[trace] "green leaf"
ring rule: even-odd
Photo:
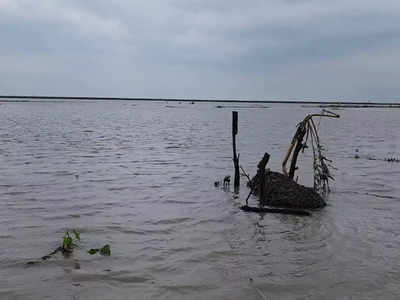
[[[73,229],[73,232],[76,240],[80,241],[80,234],[77,230]]]
[[[67,231],[63,238],[62,248],[65,250],[71,250],[73,246],[73,240],[70,236],[68,231]]]

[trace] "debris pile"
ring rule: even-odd
[[[298,210],[322,208],[327,205],[324,199],[330,191],[329,181],[334,179],[330,170],[335,169],[331,161],[326,156],[324,152],[325,148],[322,144],[318,134],[318,127],[312,118],[319,117],[339,118],[340,115],[324,110],[320,113],[307,115],[298,125],[282,164],[282,173],[266,170],[266,166],[269,160],[269,154],[265,153],[263,159],[259,162],[257,174],[252,178],[241,168],[243,173],[248,179],[248,185],[250,192],[246,200],[246,205],[241,208],[246,211],[275,212],[301,214]],[[294,176],[298,168],[297,163],[298,155],[311,147],[313,155],[313,164],[314,184],[313,188],[304,186],[297,183]],[[248,199],[252,194],[257,195],[259,199],[259,208],[256,208],[248,206]],[[269,209],[264,206],[284,208],[286,210]],[[290,158],[290,168],[288,172],[286,165]],[[234,155],[236,152],[234,141]],[[234,132],[237,133],[236,127]]]
[[[261,199],[264,205],[269,206],[302,209],[315,209],[324,207],[326,204],[325,200],[311,187],[306,187],[297,183],[283,174],[267,170],[265,176],[265,190],[264,199]],[[248,187],[252,189],[255,195],[260,196],[260,188],[259,177],[257,173],[248,183]]]

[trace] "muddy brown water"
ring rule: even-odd
[[[0,299],[399,299],[400,295],[400,186],[400,164],[382,161],[389,155],[400,156],[400,109],[339,109],[340,120],[321,120],[320,134],[337,169],[327,207],[309,217],[245,213],[239,210],[248,192],[243,178],[240,195],[214,187],[214,181],[234,172],[231,157],[231,108],[216,108],[214,104],[110,102],[3,103],[0,108]],[[269,167],[277,171],[297,124],[307,113],[320,109],[295,105],[271,105],[267,109],[247,106],[234,108],[239,111],[238,149],[242,165],[252,176],[256,171],[256,165],[266,151],[271,154]],[[81,232],[82,244],[68,259],[59,254],[37,265],[27,266],[25,262],[39,258],[57,248],[66,229],[74,228]],[[310,152],[300,160],[299,181],[305,184],[312,183]],[[112,256],[88,255],[86,250],[106,244],[111,244]],[[358,148],[360,159],[353,158]]]

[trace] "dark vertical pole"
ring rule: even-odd
[[[296,165],[299,153],[303,148],[303,139],[306,133],[306,131],[305,127],[302,122],[299,126],[298,130],[296,132],[295,136],[297,141],[295,149],[293,153],[290,167],[289,174],[289,178],[293,180],[295,172],[297,169]]]
[[[259,182],[259,187],[260,189],[259,194],[260,204],[262,207],[265,203],[265,169],[270,157],[271,156],[267,153],[265,153],[263,159],[259,162],[258,166]]]
[[[238,132],[238,112],[233,110],[232,115],[232,125],[233,153],[233,159],[235,171],[234,182],[234,188],[237,189],[240,187],[240,182],[239,163],[239,156],[237,155],[236,148],[236,136]]]

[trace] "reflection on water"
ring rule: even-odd
[[[216,109],[214,104],[178,104],[168,108],[164,103],[92,102],[65,102],[61,103],[5,103],[0,108],[0,236],[2,245],[0,255],[0,299],[38,299],[56,296],[61,299],[187,299],[376,299],[398,299],[400,295],[399,238],[399,164],[382,161],[390,153],[400,153],[400,144],[397,132],[400,127],[399,110],[381,109],[342,109],[340,120],[321,120],[321,136],[327,145],[329,155],[338,167],[328,207],[308,218],[283,215],[261,215],[245,213],[238,209],[248,194],[244,181],[239,197],[234,197],[232,192],[213,187],[213,182],[233,172],[231,156],[231,109]],[[278,105],[263,109],[239,108],[239,125],[238,146],[243,167],[253,175],[264,152],[271,153],[270,168],[278,170],[297,123],[312,109]],[[26,267],[25,262],[43,256],[56,247],[66,228],[76,228],[81,232],[82,246],[68,259],[57,256],[38,265]],[[311,156],[306,154],[300,161],[300,180],[305,184],[312,184]],[[112,246],[112,257],[90,256],[84,250],[108,243]],[[359,149],[360,159],[354,159],[355,149]]]

